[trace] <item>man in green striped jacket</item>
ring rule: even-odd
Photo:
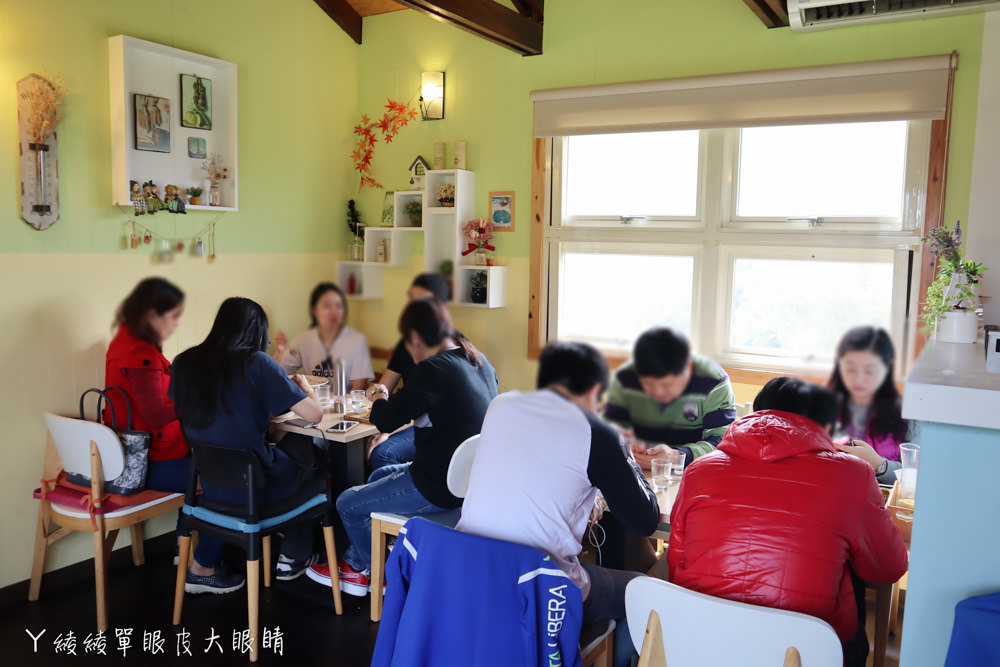
[[[647,444],[668,445],[685,453],[686,463],[715,449],[729,425],[736,418],[734,396],[728,375],[714,360],[691,352],[687,337],[668,328],[654,328],[643,333],[635,343],[632,359],[617,370],[609,390],[604,417]],[[664,451],[664,447],[650,447],[644,455],[636,452],[636,458],[644,468],[649,468],[649,459]]]

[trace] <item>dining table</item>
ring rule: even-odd
[[[364,472],[365,460],[365,448],[368,437],[379,433],[378,429],[367,421],[367,412],[357,413],[336,413],[334,405],[324,407],[323,420],[316,426],[303,426],[290,422],[298,416],[290,412],[271,419],[271,434],[297,433],[325,440],[328,447],[342,446],[346,447],[346,457],[347,463],[346,478],[350,486],[364,484],[366,480]],[[327,429],[344,419],[358,422],[355,426],[344,432],[332,432]]]

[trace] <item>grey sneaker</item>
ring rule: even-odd
[[[245,580],[241,575],[227,572],[217,566],[213,574],[206,576],[195,575],[189,570],[186,575],[185,592],[192,594],[208,593],[219,594],[229,593],[240,589],[244,586]]]
[[[287,581],[295,579],[305,573],[308,567],[320,561],[320,554],[313,554],[303,560],[294,560],[283,554],[279,554],[276,569],[276,577],[278,580]]]

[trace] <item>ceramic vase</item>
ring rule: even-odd
[[[935,336],[935,341],[947,343],[975,343],[978,333],[978,313],[973,310],[953,310],[942,314],[938,319]]]

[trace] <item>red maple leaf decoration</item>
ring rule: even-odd
[[[366,186],[382,189],[382,185],[373,178],[371,170],[375,143],[378,141],[376,130],[381,134],[384,142],[388,144],[399,131],[408,124],[411,119],[416,118],[418,111],[414,108],[408,108],[406,104],[387,99],[386,110],[382,117],[377,121],[372,121],[366,114],[362,114],[361,123],[355,126],[353,133],[358,136],[358,141],[355,149],[351,155],[355,170],[359,173],[360,181],[359,190]]]

